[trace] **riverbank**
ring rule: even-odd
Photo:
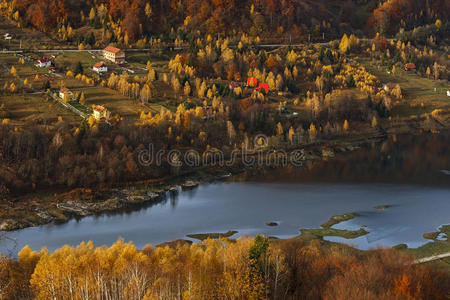
[[[177,175],[160,179],[128,183],[107,189],[84,189],[64,190],[57,193],[47,192],[38,192],[34,194],[26,195],[0,202],[0,231],[10,231],[52,223],[60,224],[72,219],[79,219],[87,216],[113,213],[130,210],[137,210],[164,201],[173,194],[182,189],[191,189],[202,183],[226,180],[231,176],[257,168],[257,166],[252,167],[238,162],[231,167],[207,166],[195,169],[180,170]],[[425,130],[435,132],[447,128],[440,123],[432,123],[434,129],[424,127],[431,124],[429,119],[423,117],[412,122],[408,120],[397,122],[391,127],[362,133],[352,132],[345,136],[332,140],[321,140],[313,144],[306,145],[301,149],[303,166],[310,166],[313,162],[322,161],[329,163],[342,153],[353,152],[368,145],[385,141],[389,135],[395,138],[395,134],[408,133],[413,134]],[[330,234],[332,230],[336,236],[344,233],[327,228]],[[365,234],[362,230],[356,236]]]
[[[248,235],[253,236],[261,234],[283,243],[285,239],[297,237],[300,243],[318,243],[335,247],[342,243],[347,243],[361,250],[371,250],[381,246],[390,248],[402,243],[413,249],[428,242],[422,238],[423,232],[433,232],[443,224],[448,223],[448,212],[450,208],[448,201],[449,186],[407,184],[399,182],[385,183],[351,181],[351,183],[325,182],[315,177],[311,183],[285,181],[286,176],[291,177],[291,172],[311,174],[308,169],[330,175],[336,169],[341,176],[348,176],[340,170],[353,169],[372,170],[369,162],[383,162],[382,157],[393,155],[389,163],[398,166],[395,176],[404,170],[403,166],[411,166],[410,160],[399,166],[397,157],[404,161],[405,153],[395,154],[404,141],[410,141],[410,137],[400,136],[394,145],[391,138],[387,144],[397,146],[387,153],[376,157],[372,156],[385,143],[369,146],[363,151],[337,155],[335,160],[317,162],[307,168],[300,170],[281,168],[276,169],[268,168],[246,172],[225,182],[208,183],[167,198],[164,202],[135,211],[123,210],[117,213],[86,217],[80,220],[73,220],[61,225],[52,224],[5,233],[5,239],[0,252],[14,254],[27,245],[36,252],[45,247],[51,253],[65,245],[74,246],[91,240],[95,245],[111,246],[120,236],[126,241],[132,241],[138,249],[144,249],[147,244],[156,245],[182,238],[189,239],[190,234],[203,234],[215,237],[214,233],[225,233],[229,231],[238,231],[231,239]],[[370,233],[354,239],[312,235],[299,237],[299,229],[321,229],[321,226],[330,226],[337,229],[354,231],[363,228]],[[249,175],[256,172],[278,176],[278,182],[265,181]],[[437,149],[436,137],[423,140],[419,136],[413,141],[418,141],[432,149]],[[439,178],[449,176],[439,172],[435,164],[430,164]],[[348,158],[363,155],[359,165]],[[388,205],[388,209],[381,211],[374,207]],[[267,226],[268,221],[277,222],[278,226]],[[428,172],[420,172],[423,176],[430,177]],[[370,173],[377,178],[379,174],[375,171]],[[430,165],[425,158],[422,165]],[[428,210],[431,203],[434,210]]]
[[[0,203],[0,231],[10,231],[52,223],[60,224],[72,219],[78,219],[87,216],[118,212],[125,210],[135,210],[164,201],[172,193],[176,193],[180,190],[194,188],[203,183],[212,182],[220,180],[227,180],[230,176],[245,172],[258,166],[245,165],[238,161],[234,166],[205,166],[196,169],[181,171],[178,175],[158,180],[141,181],[118,185],[116,188],[102,189],[95,189],[79,188],[71,190],[64,190],[57,193],[43,192],[18,197]],[[332,159],[339,154],[358,150],[366,145],[383,141],[387,136],[381,131],[374,131],[369,136],[354,134],[340,140],[324,141],[314,144],[307,145],[301,149],[301,167],[306,166],[315,161]]]

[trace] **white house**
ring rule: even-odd
[[[50,67],[52,64],[51,60],[49,58],[43,57],[45,58],[42,58],[38,60],[37,59],[36,66],[43,67]]]
[[[59,92],[59,96],[62,100],[66,102],[69,101],[73,100],[74,95],[73,94],[68,88],[64,87],[65,88],[61,88]]]
[[[120,64],[125,62],[125,52],[117,48],[111,46],[107,46],[103,51],[104,58],[115,63],[119,63]]]
[[[450,97],[450,90],[447,90],[447,96]]]
[[[396,88],[396,84],[392,83],[388,83],[383,85],[383,89],[388,92],[389,91],[391,91]]]
[[[109,119],[110,115],[110,112],[103,106],[97,105],[93,107],[93,115],[96,120],[99,120],[103,118],[108,119]]]
[[[7,33],[5,34],[3,35],[5,36],[3,36],[5,40],[11,40],[12,38],[11,34]]]
[[[93,67],[93,71],[94,71],[100,74],[101,73],[106,73],[108,70],[107,66],[102,62],[100,62],[96,64]]]

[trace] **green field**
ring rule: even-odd
[[[151,61],[152,65],[156,72],[167,72],[169,71],[168,67],[168,63],[171,57],[168,57],[147,52],[127,52],[126,60],[132,65],[141,68],[146,68],[147,61]],[[175,54],[172,55],[175,56]]]
[[[52,100],[47,100],[47,97],[42,94],[25,94],[23,95],[0,96],[0,105],[4,104],[4,109],[5,115],[1,118],[6,118],[10,119],[10,124],[20,126],[29,126],[37,124],[44,125],[51,125],[58,122],[58,117],[60,117],[66,122],[76,125],[80,123],[81,119],[79,116],[63,107],[63,106]]]
[[[93,105],[102,105],[111,111],[112,115],[119,114],[121,117],[132,120],[139,118],[140,111],[145,111],[146,113],[152,110],[142,105],[139,100],[135,100],[127,97],[120,94],[116,91],[105,87],[90,87],[88,88],[83,88],[73,89],[74,93],[83,91],[85,95],[86,105],[89,107]]]
[[[100,59],[93,55],[88,52],[60,52],[59,54],[55,55],[56,57],[54,61],[55,65],[59,68],[64,69],[69,69],[73,70],[78,62],[82,63],[84,74],[91,77],[98,74],[92,70],[93,65],[100,61]]]
[[[36,75],[37,74],[48,74],[48,68],[40,68],[35,66],[33,62],[27,62],[26,60],[24,64],[19,63],[20,56],[18,56],[11,54],[0,54],[1,74],[1,78],[5,78],[8,77],[12,78],[9,73],[4,72],[6,71],[5,66],[9,71],[14,66],[17,72],[18,77],[22,78]]]
[[[450,102],[449,97],[446,96],[446,92],[450,87],[443,81],[438,81],[422,77],[414,73],[406,72],[402,70],[397,70],[396,74],[388,74],[388,67],[371,62],[370,59],[359,59],[358,62],[362,64],[369,72],[373,74],[383,83],[398,83],[401,87],[404,100],[397,103],[394,106],[391,113],[393,117],[405,117],[423,114],[424,113],[430,113],[435,109],[442,109],[448,112],[450,111]]]

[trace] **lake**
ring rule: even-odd
[[[199,233],[224,232],[231,230],[239,231],[234,237],[246,234],[252,235],[261,234],[283,238],[297,236],[300,228],[317,228],[332,216],[352,212],[358,214],[355,219],[335,225],[337,229],[357,229],[364,225],[369,234],[352,240],[330,237],[325,239],[352,244],[361,249],[389,246],[405,243],[410,247],[417,247],[427,242],[421,235],[426,232],[436,231],[441,225],[450,224],[450,185],[449,136],[447,132],[442,134],[392,137],[385,142],[367,146],[362,150],[338,155],[336,159],[318,162],[301,168],[262,169],[232,177],[229,181],[201,185],[197,188],[170,196],[158,204],[133,211],[83,218],[58,225],[52,224],[10,232],[7,237],[16,240],[7,242],[0,249],[4,253],[6,248],[14,252],[28,244],[34,251],[46,246],[51,251],[65,244],[76,245],[83,241],[92,240],[95,245],[112,245],[120,236],[126,241],[132,241],[139,249],[149,243],[154,245],[180,238],[186,238],[186,234]],[[376,210],[374,206],[389,205],[386,210]],[[280,226],[268,227],[266,222],[278,222]]]

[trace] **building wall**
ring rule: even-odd
[[[51,62],[49,61],[50,62],[46,62],[42,63],[44,62],[39,62],[39,67],[50,67],[51,66]]]
[[[105,59],[115,62],[124,61],[125,59],[125,54],[123,52],[119,52],[117,55],[114,53],[109,52],[105,51],[104,50],[104,54],[103,52]]]
[[[95,110],[94,109],[93,114],[94,118],[98,120],[101,119],[101,115],[100,112],[99,112]]]
[[[96,72],[100,72],[98,73],[103,72],[107,72],[107,67],[101,67],[99,68],[94,68],[92,69]]]

